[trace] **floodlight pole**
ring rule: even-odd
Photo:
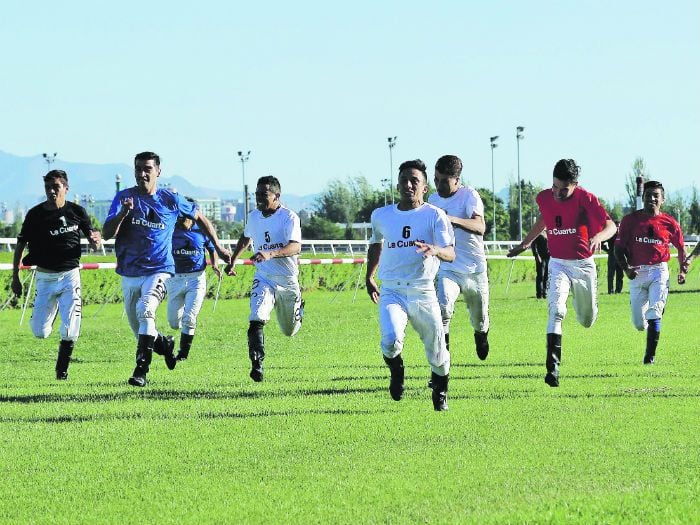
[[[387,138],[389,151],[390,163],[390,179],[391,201],[394,205],[395,197],[394,199],[393,180],[393,148],[395,147],[397,140],[397,136]]]
[[[520,147],[519,149],[520,142],[525,136],[521,133],[525,130],[523,126],[517,126],[516,131],[517,155],[517,165],[518,187],[518,237],[521,242],[522,240],[522,192],[520,170]]]
[[[387,189],[389,188],[391,181],[388,179],[382,179],[381,182],[382,186],[384,190],[384,204],[386,207],[387,203]]]
[[[494,242],[495,242],[497,238],[496,231],[496,203],[495,188],[494,165],[494,149],[498,146],[496,142],[499,137],[497,136],[490,137],[491,158],[492,192],[493,219],[492,237]]]
[[[245,228],[247,222],[247,218],[249,209],[248,202],[248,190],[247,186],[245,182],[245,164],[249,159],[251,151],[249,149],[247,152],[239,151],[237,153],[241,163],[242,175],[242,179],[244,202],[244,207],[243,224]]]
[[[47,165],[47,171],[51,171],[52,164],[54,163],[57,156],[57,152],[55,152],[52,154],[43,153],[42,155]]]

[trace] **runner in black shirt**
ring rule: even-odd
[[[60,313],[61,320],[60,333],[61,338],[56,365],[56,379],[67,380],[67,371],[74,344],[79,336],[82,310],[80,288],[79,261],[81,253],[80,232],[84,234],[93,248],[97,249],[102,241],[100,232],[92,229],[89,217],[84,208],[66,200],[68,185],[68,176],[63,170],[51,170],[44,178],[46,201],[30,209],[25,218],[18,238],[13,261],[12,291],[20,297],[24,291],[19,276],[20,262],[27,266],[36,266],[36,289],[33,312],[30,323],[33,334],[40,339],[49,337],[56,314]],[[27,255],[22,259],[26,247],[30,250]]]

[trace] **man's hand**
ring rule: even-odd
[[[134,204],[133,197],[124,197],[121,202],[122,208],[120,212],[123,216],[126,216],[130,211],[134,209]]]
[[[232,253],[227,249],[223,248],[220,246],[216,247],[215,246],[217,253],[222,260],[224,262],[228,265],[233,264],[233,260],[231,259],[232,255]]]
[[[100,230],[91,230],[90,235],[88,242],[92,249],[96,251],[100,249],[102,244],[102,238]]]
[[[507,257],[511,258],[516,256],[522,253],[529,248],[525,247],[523,243],[520,244],[515,246],[514,246],[508,251],[507,256]]]
[[[236,276],[237,272],[235,270],[235,261],[231,261],[231,262],[227,264],[224,268],[224,273],[229,276]]]
[[[366,286],[367,292],[371,299],[373,303],[377,304],[379,299],[379,290],[377,286],[376,282],[373,277],[368,278],[370,279],[366,279]]]
[[[421,255],[425,258],[429,256],[437,256],[440,250],[434,245],[429,244],[416,241],[415,244],[417,246],[416,253],[423,254]]]
[[[259,263],[267,261],[273,258],[274,254],[272,251],[259,251],[254,254],[250,259],[252,261],[256,263]]]
[[[682,271],[678,274],[678,276],[677,280],[679,285],[681,285],[685,284],[686,280],[686,273]]]
[[[630,280],[632,280],[636,278],[638,274],[638,271],[636,267],[629,266],[623,269],[624,272]]]
[[[11,287],[12,291],[16,296],[21,297],[23,293],[22,283],[21,282],[18,274],[13,274],[12,278]]]
[[[218,266],[216,265],[212,265],[211,267],[213,272],[217,277],[218,281],[222,279],[222,273]]]

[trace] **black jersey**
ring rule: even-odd
[[[17,239],[28,244],[28,253],[22,261],[24,265],[30,266],[35,265],[51,270],[60,271],[66,271],[78,267],[81,254],[80,237],[81,230],[88,238],[92,230],[90,219],[85,209],[81,206],[67,200],[65,204],[61,209],[46,209],[43,203],[29,209]]]

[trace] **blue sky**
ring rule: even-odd
[[[8,2],[0,18],[0,116],[0,150],[26,156],[55,151],[65,160],[101,163],[128,162],[138,150],[154,150],[162,155],[164,174],[184,176],[194,184],[240,190],[241,172],[236,150],[252,150],[245,177],[251,185],[258,176],[273,174],[280,178],[284,191],[300,195],[319,192],[330,179],[362,175],[377,187],[389,174],[388,136],[398,136],[393,162],[419,157],[432,167],[439,156],[449,152],[463,158],[466,179],[475,186],[491,187],[490,135],[501,136],[495,154],[496,190],[516,177],[516,125],[525,126],[520,158],[522,178],[548,186],[555,160],[574,157],[582,167],[581,185],[609,199],[624,196],[624,180],[636,156],[643,156],[651,174],[672,191],[700,183],[700,1],[679,1],[373,2],[134,2],[67,1],[63,2]]]

